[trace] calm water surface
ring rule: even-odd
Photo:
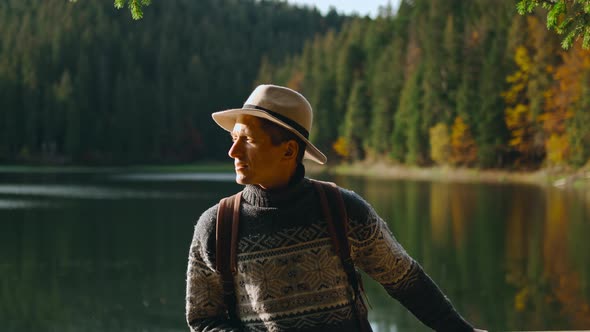
[[[184,315],[184,296],[186,263],[194,222],[202,212],[221,198],[239,190],[231,174],[70,173],[46,174],[2,172],[0,179],[0,330],[9,332],[34,331],[187,331]],[[439,285],[468,320],[491,330],[531,330],[590,329],[590,194],[520,185],[460,184],[375,180],[340,176],[334,180],[364,196],[388,223],[397,238]],[[370,318],[376,331],[429,331],[376,284],[365,278],[372,309]]]

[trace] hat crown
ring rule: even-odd
[[[292,120],[304,128],[309,132],[311,129],[313,116],[312,107],[305,97],[299,93],[291,89],[274,85],[259,85],[251,94],[244,104],[244,108],[249,108],[252,106],[256,106],[268,111],[275,113]]]

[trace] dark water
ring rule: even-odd
[[[141,174],[107,173],[19,174],[0,172],[0,331],[187,331],[184,315],[184,296],[186,261],[194,222],[202,211],[239,188],[228,174]],[[492,330],[541,330],[590,329],[590,194],[520,185],[458,184],[405,181],[389,181],[343,177],[335,179],[338,183],[363,195],[387,221],[397,238],[446,293],[464,316],[477,325]],[[377,285],[365,279],[372,307],[371,319],[376,331],[429,331]]]

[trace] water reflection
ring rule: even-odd
[[[56,206],[45,202],[30,200],[6,199],[0,199],[0,209],[28,209],[41,207],[45,207]]]
[[[137,181],[201,181],[224,182],[235,182],[235,173],[226,172],[224,173],[161,173],[163,174],[155,173],[140,173],[117,175],[113,176],[114,179]]]
[[[463,314],[471,320],[492,330],[590,329],[590,246],[586,236],[590,233],[589,203],[582,194],[550,188],[546,190],[530,186],[461,184],[417,182],[392,182],[343,178],[339,180],[360,191],[388,223],[395,235],[411,255],[417,259],[444,290]],[[383,322],[388,313],[398,315],[395,302],[388,302],[378,285],[369,288],[371,297],[380,301],[373,319]],[[400,327],[399,323],[391,322],[390,331]],[[411,323],[405,329],[409,330],[420,329]]]
[[[514,215],[512,222],[515,235],[512,242],[525,244],[506,252],[514,263],[509,267],[507,282],[516,287],[516,294],[514,298],[514,308],[518,312],[520,324],[526,324],[538,330],[555,321],[564,326],[580,329],[590,327],[590,309],[589,302],[590,280],[588,272],[589,254],[590,250],[587,239],[580,237],[590,235],[587,215],[589,206],[570,192],[547,190],[544,205],[528,206],[529,210],[523,211],[524,202],[515,202],[512,208]],[[532,213],[537,213],[544,222],[532,227],[524,223],[531,220],[525,217]],[[527,231],[532,228],[533,232]]]
[[[186,258],[194,222],[203,211],[221,198],[240,189],[233,181],[202,181],[193,175],[146,178],[141,174],[102,174],[73,180],[71,176],[25,177],[0,186],[0,315],[5,331],[89,331],[186,330],[183,316]],[[375,180],[341,176],[336,182],[361,194],[388,223],[395,236],[449,296],[463,315],[480,326],[493,330],[543,330],[590,329],[590,269],[590,199],[580,193],[518,185],[462,184]],[[376,331],[429,331],[379,286],[365,277],[366,285],[373,308],[369,316]],[[37,203],[51,205],[53,209],[41,209]]]
[[[56,185],[52,184],[36,185],[0,185],[0,194],[4,194],[24,196],[41,196],[90,199],[110,199],[133,198],[186,198],[195,194],[178,193],[157,191],[135,190],[107,187],[86,186],[76,185]]]

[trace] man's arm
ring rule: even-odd
[[[216,207],[213,207],[204,213],[197,223],[194,233],[189,253],[186,288],[186,319],[191,331],[240,331],[239,322],[230,321],[227,316],[223,300],[221,277],[214,268],[212,264],[214,257],[212,257],[211,250],[215,248],[214,243]]]
[[[410,269],[405,277],[396,283],[386,284],[383,285],[389,294],[401,303],[426,325],[437,331],[474,331],[473,327],[463,319],[453,307],[449,300],[425,272],[417,262],[413,261]]]
[[[474,331],[473,327],[462,318],[453,307],[451,303],[432,280],[428,277],[419,264],[412,259],[395,239],[385,223],[376,213],[371,206],[354,193],[344,192],[347,203],[350,226],[349,234],[352,250],[352,257],[356,265],[362,269],[374,279],[383,285],[389,294],[400,302],[422,322],[436,331],[451,331],[455,332],[468,331]]]

